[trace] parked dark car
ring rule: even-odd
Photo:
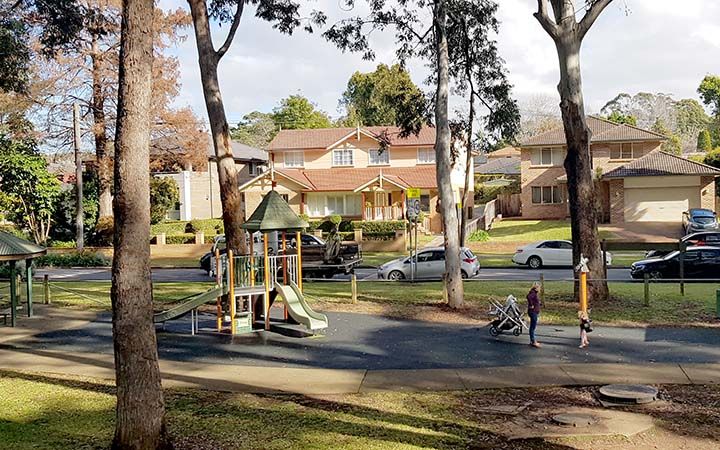
[[[699,208],[693,208],[683,213],[683,217],[682,221],[685,232],[687,234],[704,231],[712,231],[720,229],[720,225],[718,223],[717,214],[713,211],[709,209]]]
[[[688,247],[684,254],[684,278],[720,278],[720,247],[712,246],[699,246],[697,247]],[[674,251],[663,257],[647,259],[633,263],[631,266],[631,276],[636,279],[643,278],[646,273],[650,278],[657,279],[667,278],[674,279],[680,278],[680,251]]]
[[[720,231],[712,232],[699,232],[690,234],[680,239],[680,244],[684,243],[687,247],[694,246],[705,246],[707,245],[720,247]],[[670,253],[672,251],[662,250],[652,250],[646,253],[646,258],[655,258],[662,257]]]

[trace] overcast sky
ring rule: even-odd
[[[596,112],[609,100],[619,93],[656,92],[671,94],[676,98],[697,98],[696,88],[707,73],[720,73],[720,1],[709,0],[615,0],[601,16],[585,40],[581,59],[586,104],[589,112]],[[299,30],[292,36],[282,35],[265,22],[245,14],[234,43],[220,65],[220,78],[228,119],[232,124],[252,110],[270,111],[280,99],[294,93],[305,95],[334,118],[339,116],[338,101],[353,71],[372,71],[377,63],[395,63],[392,34],[376,34],[372,40],[377,56],[375,62],[363,61],[359,55],[343,54],[317,34],[311,35]],[[556,87],[559,77],[556,52],[553,44],[532,15],[537,4],[536,0],[496,0],[499,4],[500,33],[498,39],[501,54],[506,61],[516,97],[521,99],[536,94],[557,95]],[[181,63],[182,90],[176,105],[192,107],[201,118],[206,119],[194,38],[190,28],[186,41],[174,51]],[[340,10],[338,0],[318,0],[309,6],[326,11],[330,17],[329,23],[347,13]],[[421,62],[412,62],[409,66],[413,80],[421,85],[427,71]],[[184,0],[161,0],[161,7],[188,7]],[[225,27],[214,30],[216,41],[224,38]]]

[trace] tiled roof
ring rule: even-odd
[[[0,261],[5,261],[20,260],[39,256],[46,253],[46,249],[33,243],[15,236],[9,233],[0,231]]]
[[[231,145],[234,159],[241,161],[268,161],[268,155],[267,151],[246,145],[236,141],[231,141]],[[212,138],[210,137],[207,150],[209,159],[215,159],[215,153],[214,146],[212,142]]]
[[[325,128],[321,129],[281,130],[270,143],[268,147],[269,150],[294,150],[326,148],[357,132],[358,128]],[[417,136],[413,134],[404,138],[399,137],[400,128],[392,126],[376,126],[374,127],[361,127],[360,131],[372,136],[377,136],[387,131],[391,145],[424,146],[433,146],[435,142],[435,129],[430,127],[423,127]]]
[[[520,157],[520,149],[512,146],[508,146],[501,149],[491,152],[487,153],[487,157],[490,159],[508,157]]]
[[[475,174],[485,174],[483,175],[492,174],[515,175],[520,175],[521,171],[520,167],[521,165],[521,159],[518,157],[511,157],[509,158],[493,158],[484,163],[475,165]]]
[[[591,143],[610,142],[653,141],[658,141],[665,140],[665,137],[657,133],[632,126],[623,124],[618,124],[593,116],[587,116],[587,123],[592,133]],[[525,139],[520,145],[524,147],[533,146],[566,145],[566,139],[563,127],[559,127],[548,131]]]
[[[603,178],[619,178],[643,176],[693,175],[720,176],[720,170],[713,167],[662,151],[657,150],[629,163],[610,171],[603,175]]]
[[[419,188],[436,188],[436,168],[433,164],[429,166],[374,168],[358,168],[306,169],[277,169],[276,171],[289,178],[311,187],[310,191],[353,191],[359,187],[379,177],[381,171],[384,178],[399,186]]]

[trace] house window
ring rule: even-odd
[[[566,153],[564,148],[556,147],[558,148],[547,148],[533,149],[531,155],[531,165],[536,166],[562,166]]]
[[[251,176],[255,176],[260,174],[264,172],[264,167],[262,163],[252,162],[248,162],[249,173]]]
[[[532,189],[532,204],[557,204],[564,203],[563,193],[560,186],[534,186]]]
[[[304,167],[304,156],[302,151],[290,151],[284,153],[284,167],[288,168],[299,167]]]
[[[339,193],[327,194],[307,193],[307,204],[306,213],[311,217],[324,217],[335,214],[349,216],[361,216],[361,194],[343,194]]]
[[[641,148],[637,147],[632,143],[624,143],[611,146],[610,151],[610,160],[624,160],[635,159],[639,157],[641,152]]]
[[[333,151],[333,166],[353,166],[353,149],[337,149]]]
[[[419,148],[418,151],[418,164],[432,164],[436,162],[435,156],[435,152],[434,148]]]
[[[369,149],[369,165],[389,165],[389,149],[380,150],[378,149]]]
[[[428,213],[430,212],[430,195],[426,194],[421,194],[420,197],[420,207],[421,211]]]

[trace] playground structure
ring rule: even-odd
[[[0,314],[6,323],[8,314],[10,317],[10,326],[15,327],[17,320],[17,313],[20,306],[18,303],[18,282],[17,261],[25,261],[27,312],[27,316],[32,318],[33,312],[33,304],[32,259],[45,254],[47,249],[8,233],[0,231],[0,262],[8,262],[10,267],[9,286],[9,310],[1,309]]]
[[[216,251],[215,259],[216,286],[208,291],[188,298],[169,310],[156,314],[154,318],[156,323],[162,323],[190,314],[193,334],[199,329],[197,309],[204,304],[215,302],[217,317],[216,328],[218,332],[228,332],[233,335],[248,333],[258,329],[271,330],[270,308],[276,299],[280,298],[284,304],[282,320],[287,323],[299,323],[314,333],[328,327],[328,321],[326,316],[312,310],[305,300],[302,291],[302,259],[300,234],[307,224],[296,215],[278,193],[271,190],[242,227],[252,235],[258,232],[262,234],[262,256],[256,254],[253,243],[254,239],[249,239],[249,255],[234,255],[232,249],[228,249],[227,254],[222,256]],[[288,248],[288,233],[294,233],[297,248]],[[270,252],[270,241],[278,241],[278,252]]]

